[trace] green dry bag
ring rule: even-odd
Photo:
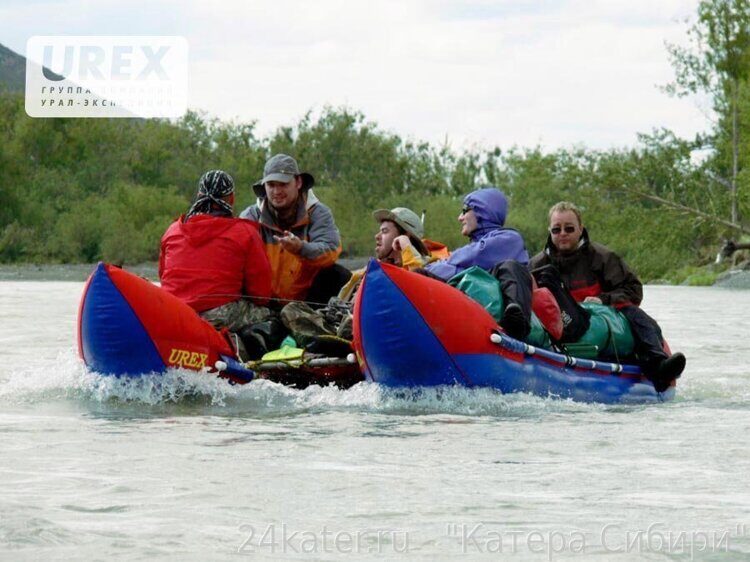
[[[473,266],[454,276],[447,282],[480,304],[490,313],[497,322],[501,321],[504,308],[504,301],[501,293],[499,281],[485,270],[477,266]],[[532,313],[530,334],[526,337],[526,342],[534,346],[547,348],[551,347],[551,341],[538,318]]]
[[[483,306],[495,319],[498,323],[502,318],[502,313],[504,308],[503,301],[498,280],[485,270],[477,266],[472,266],[449,279],[448,284],[452,285],[471,298]]]
[[[601,357],[621,359],[632,354],[634,347],[634,341],[627,319],[614,308],[609,306],[592,303],[581,303],[581,306],[591,313],[590,327],[580,340],[571,346],[567,346],[569,352],[575,355],[575,348],[579,346],[595,346],[598,351],[597,356]]]

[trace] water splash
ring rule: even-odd
[[[361,383],[348,390],[315,386],[298,390],[264,380],[258,380],[246,385],[232,385],[218,377],[181,369],[133,378],[102,376],[89,372],[72,350],[59,353],[54,361],[14,370],[8,379],[0,384],[0,402],[22,404],[57,401],[68,401],[80,404],[100,414],[111,412],[150,415],[170,414],[253,415],[268,417],[333,411],[370,412],[391,415],[413,415],[450,414],[466,416],[495,416],[509,418],[537,416],[555,412],[589,411],[596,406],[527,395],[503,395],[493,389],[471,389],[460,387],[448,387],[413,389],[388,389],[372,383]]]
[[[637,406],[609,406],[579,403],[552,397],[545,398],[524,394],[504,395],[493,389],[483,388],[446,387],[407,389],[388,389],[372,383],[361,383],[348,390],[314,386],[300,391],[261,379],[246,385],[233,385],[215,376],[178,369],[134,378],[103,376],[89,372],[73,350],[60,351],[54,361],[40,361],[36,364],[14,369],[6,380],[0,382],[0,404],[27,404],[60,401],[71,403],[98,415],[156,416],[171,415],[202,415],[275,417],[336,411],[357,413],[362,412],[401,416],[419,416],[441,414],[474,417],[486,416],[507,419],[539,418],[552,415],[603,412],[638,412]],[[748,391],[738,393],[738,381],[709,381],[700,380],[681,385],[676,403],[684,406],[685,402],[726,403],[734,398],[745,400]]]

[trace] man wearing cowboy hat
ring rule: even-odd
[[[261,233],[273,274],[272,284],[275,298],[286,300],[314,300],[318,302],[326,302],[329,296],[334,295],[348,278],[347,271],[340,267],[333,267],[341,251],[340,235],[329,208],[321,203],[313,193],[314,178],[311,174],[300,171],[295,159],[285,154],[276,154],[265,163],[263,178],[252,187],[258,198],[256,204],[244,210],[240,217],[257,221],[261,226]]]
[[[422,267],[431,261],[448,257],[449,253],[445,245],[424,238],[424,227],[422,221],[416,213],[406,207],[397,207],[390,210],[382,209],[374,211],[373,216],[380,226],[375,236],[376,243],[375,256],[379,261],[394,264],[410,270]]]
[[[380,225],[375,235],[375,257],[378,261],[395,265],[410,270],[420,268],[434,260],[450,254],[443,244],[425,239],[423,223],[417,214],[405,207],[397,207],[390,210],[382,209],[376,210],[372,215]],[[352,340],[351,310],[354,298],[364,276],[365,268],[353,272],[351,278],[335,298],[330,299],[326,308],[314,310],[304,303],[297,302],[286,305],[281,312],[282,322],[300,344],[318,336],[337,336],[347,340]]]

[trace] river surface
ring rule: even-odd
[[[661,324],[674,349],[685,352],[689,363],[673,402],[646,406],[604,406],[484,390],[448,389],[410,393],[389,391],[365,382],[345,392],[331,388],[290,389],[262,380],[239,388],[205,375],[177,371],[137,380],[121,380],[89,374],[77,358],[75,332],[81,282],[4,281],[0,289],[0,560],[63,560],[370,559],[467,560],[484,559],[551,560],[581,558],[600,560],[747,560],[750,555],[750,365],[750,290],[647,286],[644,306]]]

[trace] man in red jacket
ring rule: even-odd
[[[259,232],[259,226],[256,222],[233,217],[234,183],[230,175],[220,170],[211,170],[201,177],[196,198],[187,213],[173,222],[162,237],[159,265],[159,276],[164,289],[190,305],[205,319],[218,328],[224,327],[238,334],[247,349],[245,355],[249,357],[261,353],[265,343],[253,341],[249,328],[268,319],[271,312],[264,306],[271,295],[271,269]]]

